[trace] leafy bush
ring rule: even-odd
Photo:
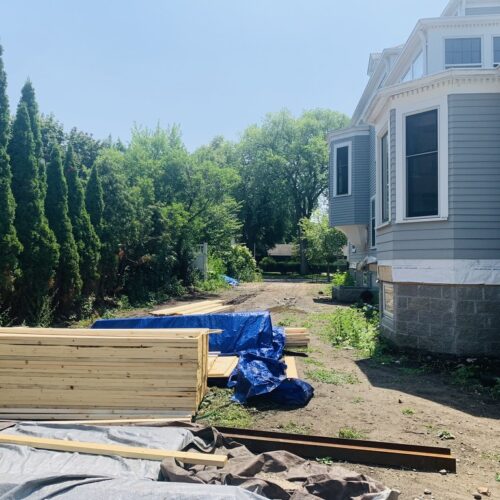
[[[349,272],[337,272],[333,274],[332,278],[332,282],[333,286],[354,286],[355,284],[354,280],[352,276]]]
[[[225,257],[226,270],[226,274],[240,281],[250,282],[255,280],[258,275],[258,270],[256,262],[250,251],[246,246],[240,245],[235,245]]]
[[[378,315],[375,315],[371,318],[367,318],[363,310],[352,308],[342,308],[336,310],[336,312],[327,316],[325,325],[322,330],[323,334],[334,346],[343,347],[352,347],[360,350],[368,354],[373,354],[377,344],[379,330],[378,327]]]
[[[273,268],[271,267],[276,266],[277,262],[273,257],[267,256],[263,258],[262,258],[259,263],[259,267],[262,269]]]

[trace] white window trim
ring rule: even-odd
[[[375,195],[370,198],[370,214],[369,233],[370,249],[374,250],[378,247],[376,245],[377,239],[377,234],[376,234],[378,226],[377,221],[378,221],[377,212],[377,196]],[[375,219],[374,231],[375,233],[375,245],[373,244],[372,237],[372,220],[373,216]],[[372,206],[374,206],[374,212],[376,213],[372,213]]]
[[[346,141],[334,145],[334,155],[333,162],[334,160],[333,169],[333,198],[340,198],[350,196],[352,192],[352,141]],[[337,150],[344,147],[348,147],[348,193],[337,195]]]
[[[443,47],[442,54],[442,66],[444,70],[456,68],[460,68],[465,69],[469,68],[473,69],[482,68],[484,67],[485,56],[484,35],[470,35],[450,36],[445,36],[442,43]],[[481,62],[473,64],[454,64],[446,65],[446,40],[450,40],[453,39],[481,39]]]
[[[377,196],[376,203],[377,216],[376,218],[377,224],[376,229],[380,229],[390,225],[392,221],[392,191],[391,186],[392,182],[391,177],[391,141],[390,120],[390,116],[388,115],[384,118],[382,127],[377,130],[376,137],[376,192]],[[383,222],[382,219],[382,163],[381,138],[387,133],[388,135],[388,144],[389,178],[389,217],[387,221]]]
[[[426,73],[425,68],[426,63],[425,58],[424,50],[420,49],[412,60],[409,66],[402,76],[400,80],[401,83],[405,82],[409,82],[423,77]],[[422,63],[422,74],[416,78],[414,72],[414,67],[415,63],[420,56],[423,58]],[[406,81],[405,78],[410,73],[410,78]]]
[[[438,98],[422,101],[416,100],[396,109],[396,223],[412,223],[448,220],[448,96],[444,95]],[[438,215],[434,216],[410,218],[406,217],[406,129],[406,116],[426,112],[434,109],[438,110]]]

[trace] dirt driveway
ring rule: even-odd
[[[495,475],[500,472],[500,404],[485,400],[477,394],[469,394],[446,382],[440,375],[422,374],[357,358],[355,351],[334,349],[313,334],[309,356],[313,361],[305,362],[298,357],[299,375],[315,387],[315,396],[306,408],[288,411],[263,411],[255,421],[255,428],[303,432],[322,435],[337,436],[341,428],[349,428],[365,434],[368,439],[426,445],[449,446],[458,460],[458,474],[423,473],[410,470],[399,470],[351,464],[353,470],[363,472],[402,492],[401,499],[430,498],[451,500],[472,498],[478,487],[489,487],[492,498],[500,498],[500,483],[495,480]],[[220,294],[225,299],[234,299],[240,311],[270,309],[274,323],[305,320],[310,313],[332,311],[336,306],[328,303],[320,293],[326,285],[294,282],[266,282],[246,284]],[[313,381],[307,375],[316,362],[327,368],[354,375],[355,383],[336,385]],[[455,439],[443,441],[437,436],[443,430],[453,435]]]

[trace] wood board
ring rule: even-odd
[[[174,306],[152,311],[151,314],[155,316],[169,316],[178,315],[201,314],[210,314],[228,312],[234,310],[234,306],[224,304],[222,300],[212,300],[208,301],[200,301],[178,306]]]

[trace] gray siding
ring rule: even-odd
[[[372,160],[370,143],[372,136],[367,134],[332,141],[330,152],[330,225],[337,226],[363,224],[368,224],[369,220],[370,176],[370,169]],[[351,196],[334,197],[334,167],[333,163],[334,159],[334,149],[336,144],[344,143],[345,142],[351,142],[352,146],[351,155],[352,155],[351,174]]]
[[[449,221],[424,222],[408,224],[393,224],[378,231],[378,242],[377,247],[379,260],[406,259],[500,259],[500,93],[493,94],[462,94],[449,96]],[[391,113],[391,187],[395,183],[395,124]],[[395,221],[395,191],[390,187],[393,194],[392,203],[392,216]]]

